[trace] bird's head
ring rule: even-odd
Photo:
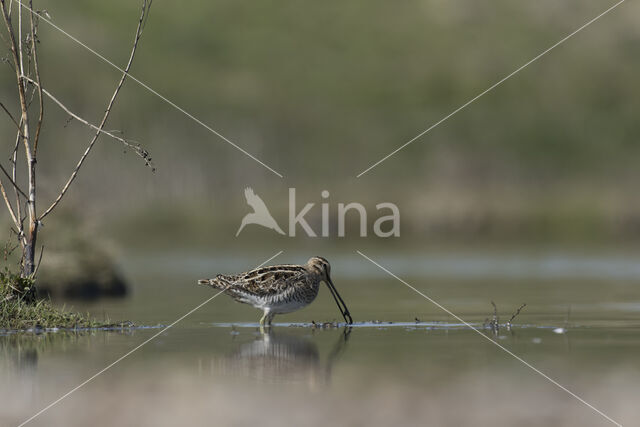
[[[354,323],[346,305],[339,294],[332,281],[330,275],[331,271],[331,267],[329,263],[324,257],[314,256],[307,261],[307,267],[314,272],[326,283],[344,318],[346,323],[350,324]]]
[[[309,269],[315,272],[326,282],[330,281],[330,276],[331,268],[329,263],[324,257],[314,256],[308,260],[307,265]]]

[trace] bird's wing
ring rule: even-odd
[[[267,267],[256,269],[241,275],[233,288],[258,296],[264,297],[276,294],[281,294],[301,281],[306,280],[306,272],[302,266],[287,266],[287,268],[282,268],[282,266],[276,266],[274,267]]]
[[[265,204],[261,198],[254,192],[252,188],[248,187],[245,190],[245,196],[248,205],[252,207],[256,213],[261,212],[269,212]]]

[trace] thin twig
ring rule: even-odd
[[[523,303],[516,311],[511,317],[509,321],[507,323],[507,327],[510,328],[511,328],[512,324],[512,321],[519,315],[521,311],[526,305],[526,303]]]
[[[42,261],[43,253],[45,248],[43,244],[41,247],[41,250],[38,262],[34,270],[33,274],[34,278],[37,274]]]
[[[133,150],[150,165],[150,160],[149,153],[137,143],[131,141],[117,135],[115,131],[107,131],[81,117],[69,109],[66,105],[45,89],[42,89],[42,93],[55,103],[72,118],[95,130],[99,134],[104,134],[120,142],[128,148]],[[31,84],[37,85],[36,81],[28,77],[24,78]],[[84,152],[88,155],[87,151]],[[88,146],[87,150],[89,150]]]
[[[87,147],[69,178],[57,197],[38,219],[42,221],[58,204],[62,199],[75,179],[86,158],[101,134],[104,133],[103,129],[107,121],[114,103],[128,75],[130,69],[142,34],[142,30],[145,22],[145,18],[151,6],[152,0],[143,0],[140,17],[138,22],[130,55],[126,66],[109,102],[99,126],[95,128],[96,132]],[[120,139],[111,134],[107,133],[111,137],[118,139],[122,142],[126,142],[124,139]],[[145,161],[148,155],[145,150],[144,155]]]
[[[492,304],[494,309],[492,321],[488,319],[490,318],[486,318],[484,324],[484,328],[489,327],[494,334],[497,334],[499,330],[500,325],[499,324],[499,319],[496,305],[492,300],[491,303]]]
[[[10,42],[10,50],[14,61],[21,112],[21,118],[20,122],[22,127],[21,135],[25,151],[26,160],[28,168],[29,197],[27,197],[30,222],[31,237],[35,239],[37,231],[36,196],[35,162],[32,156],[31,146],[29,138],[28,106],[26,101],[24,77],[22,63],[21,34],[20,31],[18,44],[16,40],[11,22],[11,17],[7,14],[6,5],[6,0],[0,0],[2,13]],[[13,181],[14,188],[18,188]],[[21,20],[19,24],[21,30]],[[20,46],[20,50],[18,52],[18,46]],[[21,13],[18,18],[21,19]]]
[[[14,221],[15,226],[19,228],[19,223],[15,213],[7,195],[1,179],[0,181],[0,191],[6,204],[13,221]],[[3,170],[4,172],[4,168],[2,168]]]
[[[17,157],[21,134],[21,130],[18,130],[11,159],[12,165],[12,177],[13,181],[17,183]],[[21,211],[21,201],[20,194],[17,188],[14,186],[14,190],[16,202],[16,214],[20,221],[18,228],[19,233],[23,233],[23,223]]]
[[[19,66],[20,76],[24,76],[23,54],[22,41],[22,12],[21,8],[18,8],[18,48]],[[24,82],[18,82],[24,86]],[[18,66],[18,64],[15,65]]]
[[[17,129],[16,141],[12,153],[12,155],[9,159],[12,166],[12,173],[10,179],[15,195],[16,210],[14,214],[7,196],[4,192],[3,196],[8,207],[11,213],[18,231],[18,237],[22,236],[23,232],[23,223],[21,211],[21,204],[20,193],[24,194],[17,185],[16,181],[17,171],[17,155],[20,139],[22,135],[21,129],[21,125],[17,123],[13,117],[3,104],[1,102],[0,104],[5,111],[16,125]],[[3,172],[8,175],[4,169],[3,167]]]
[[[16,120],[10,112],[5,106],[2,102],[0,102],[0,106],[6,113],[10,118],[17,128],[20,133],[20,126]]]
[[[42,91],[43,92],[38,64],[36,41],[37,23],[37,17],[34,22],[34,14],[32,0],[29,1],[30,11],[31,39],[31,56],[33,59],[33,66],[37,84],[39,100],[39,114],[35,134],[33,141],[33,157],[36,158],[37,149],[43,120],[44,111]]]
[[[491,301],[491,303],[494,309],[493,320],[493,321],[495,324],[499,324],[499,319],[497,309],[496,303],[495,305],[494,301]]]
[[[0,163],[0,169],[5,175],[9,180],[13,187],[21,194],[26,197],[27,197],[25,193],[22,191],[11,177],[4,167]]]

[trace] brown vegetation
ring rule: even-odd
[[[75,113],[55,96],[45,89],[38,60],[39,39],[38,34],[38,24],[41,19],[47,19],[47,12],[34,10],[32,0],[27,3],[0,1],[5,28],[3,38],[10,52],[10,59],[9,63],[15,72],[19,112],[17,116],[11,113],[11,109],[3,103],[0,104],[16,128],[15,144],[10,155],[10,165],[8,169],[0,164],[1,171],[5,175],[0,178],[0,189],[13,224],[13,231],[22,251],[20,275],[23,279],[34,279],[38,269],[36,259],[38,233],[44,219],[57,208],[73,183],[98,139],[103,134],[123,144],[127,148],[132,149],[150,165],[150,158],[146,150],[111,131],[105,130],[105,126],[133,62],[151,4],[151,0],[143,0],[142,6],[129,58],[98,125],[93,124]],[[54,200],[43,211],[36,208],[39,204],[37,175],[38,165],[37,154],[45,115],[44,102],[46,96],[72,118],[91,128],[94,132],[84,151]],[[17,171],[22,159],[26,172],[22,183]],[[21,145],[24,149],[24,158],[20,154]],[[44,249],[40,248],[40,258]]]

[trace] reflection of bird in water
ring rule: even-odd
[[[248,187],[245,190],[245,197],[248,205],[253,208],[254,212],[248,214],[243,218],[240,226],[236,234],[236,238],[247,224],[257,224],[273,230],[283,235],[285,234],[270,213],[263,200],[254,192],[252,188]]]
[[[323,364],[321,360],[317,345],[312,340],[294,335],[286,335],[278,333],[265,333],[254,341],[242,344],[228,358],[224,359],[222,369],[227,374],[240,375],[254,379],[260,382],[275,383],[282,382],[307,383],[311,387],[329,382],[332,367],[338,356],[345,350],[345,346],[352,328],[346,328],[340,333],[336,344]]]
[[[258,268],[248,272],[234,275],[219,275],[212,279],[202,279],[197,283],[211,286],[224,291],[238,302],[250,304],[262,310],[264,314],[260,321],[261,331],[265,325],[270,325],[273,318],[276,314],[289,313],[304,307],[313,302],[318,293],[320,282],[324,281],[327,285],[346,322],[350,324],[353,322],[348,309],[332,282],[330,275],[331,268],[329,262],[325,259],[317,256],[312,258],[304,265],[280,265]]]

